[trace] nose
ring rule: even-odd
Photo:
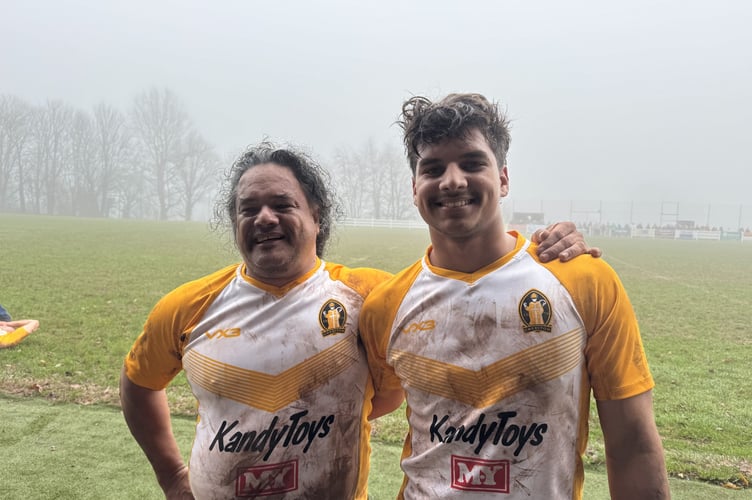
[[[278,219],[274,211],[268,206],[264,204],[259,210],[254,219],[254,225],[264,227],[278,224]]]
[[[452,162],[448,164],[441,177],[440,184],[440,189],[445,190],[455,190],[467,188],[467,181],[463,171],[457,163]]]

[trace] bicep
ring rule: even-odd
[[[128,412],[131,408],[147,408],[152,409],[161,407],[164,403],[166,406],[166,395],[164,390],[155,390],[140,385],[134,382],[129,378],[126,368],[122,368],[120,380],[120,397],[124,412]]]

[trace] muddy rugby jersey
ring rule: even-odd
[[[530,242],[515,233],[517,240],[515,251],[471,275],[431,266],[428,255],[370,293],[361,313],[361,334],[366,344],[376,389],[406,389],[410,432],[406,439],[401,463],[405,475],[399,498],[546,499],[579,499],[583,489],[583,467],[581,457],[586,447],[591,388],[596,399],[606,400],[627,398],[645,392],[653,386],[632,307],[616,273],[602,260],[583,255],[568,263],[540,263]]]
[[[267,285],[246,276],[243,265],[234,265],[177,288],[162,299],[153,310],[126,360],[127,377],[138,385],[155,390],[163,390],[182,368],[198,401],[198,420],[189,465],[191,486],[197,499],[257,498],[365,499],[369,458],[369,416],[373,391],[364,352],[357,333],[359,312],[364,298],[373,286],[391,275],[374,269],[351,269],[317,260],[317,268],[282,289]]]

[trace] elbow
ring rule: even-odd
[[[373,420],[386,414],[390,413],[399,408],[404,400],[404,392],[400,389],[398,389],[379,394],[372,399],[372,410],[368,417],[369,420]]]

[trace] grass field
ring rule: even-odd
[[[88,484],[86,491],[103,492],[115,470],[127,470],[122,483],[131,489],[111,498],[152,498],[147,477],[146,493],[132,480],[134,471],[150,472],[140,453],[131,440],[124,425],[102,417],[117,406],[117,379],[121,362],[156,300],[175,286],[238,260],[227,239],[208,232],[205,224],[99,220],[0,214],[0,302],[16,317],[35,317],[41,321],[41,329],[15,348],[2,351],[3,374],[0,383],[0,453],[13,457],[2,469],[15,479],[0,485],[1,498],[101,498],[98,494],[47,495],[22,489],[22,464],[34,464],[34,471],[44,471],[44,481],[60,485]],[[635,307],[654,376],[656,417],[664,442],[674,498],[752,498],[748,483],[752,476],[752,405],[749,381],[752,377],[752,328],[749,317],[752,294],[752,246],[736,242],[591,239],[605,250],[605,259],[619,272]],[[336,235],[328,259],[354,266],[373,266],[395,271],[416,259],[427,245],[427,235],[421,230],[381,230],[346,228]],[[388,498],[400,479],[396,461],[404,431],[403,416],[399,411],[376,422],[374,440],[376,450],[371,491],[375,498]],[[61,463],[60,454],[33,440],[58,414],[81,424],[70,431],[78,452],[88,450],[77,462],[74,453]],[[591,441],[588,453],[587,499],[603,498],[603,448],[594,412]],[[193,415],[195,404],[182,376],[169,389],[170,404],[178,415]],[[190,419],[177,419],[182,447],[190,444]],[[71,471],[85,469],[89,484]],[[103,432],[94,440],[85,429]],[[34,419],[19,418],[30,412]]]

